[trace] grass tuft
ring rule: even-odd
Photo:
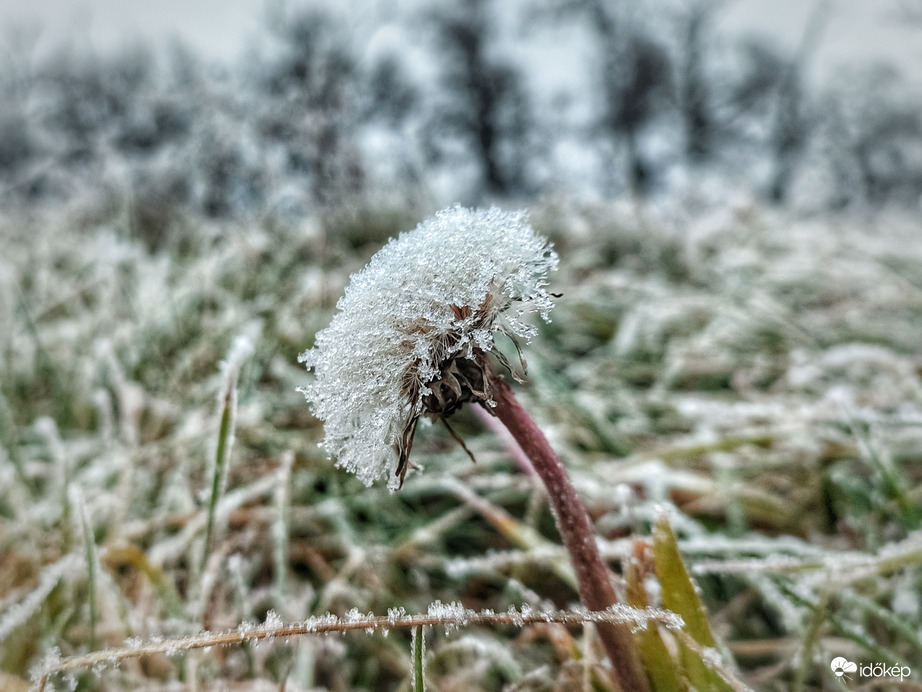
[[[366,487],[334,466],[316,445],[324,434],[296,389],[307,381],[296,356],[330,318],[350,274],[364,266],[392,215],[363,231],[359,217],[341,240],[331,228],[320,243],[310,227],[182,219],[188,239],[151,251],[117,220],[64,208],[0,211],[0,614],[0,686],[26,685],[32,669],[63,690],[67,671],[83,690],[259,687],[330,690],[408,690],[413,683],[411,630],[433,602],[462,605],[453,627],[426,621],[427,683],[431,689],[564,690],[606,683],[598,641],[575,620],[526,619],[523,612],[568,612],[578,598],[551,511],[517,454],[465,408],[451,422],[477,463],[439,426],[418,429],[411,472],[401,493]],[[674,216],[649,208],[642,219],[614,205],[548,203],[531,211],[535,228],[556,241],[562,264],[549,289],[564,295],[529,349],[529,383],[515,390],[566,465],[596,527],[603,558],[626,583],[630,605],[662,609],[667,598],[651,552],[664,511],[675,535],[671,563],[681,558],[718,649],[664,623],[636,632],[646,659],[673,662],[657,691],[681,684],[681,646],[734,690],[836,689],[831,659],[909,666],[915,683],[922,674],[922,544],[919,508],[922,504],[922,258],[917,219],[882,210],[870,217],[806,217],[760,208]],[[329,614],[350,634],[291,629]],[[245,334],[254,349],[238,359],[233,344]],[[680,612],[691,592],[669,604]]]

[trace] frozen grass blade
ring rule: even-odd
[[[796,658],[801,662],[796,670],[792,688],[794,692],[802,692],[806,687],[807,679],[810,673],[817,645],[820,638],[823,626],[828,619],[829,591],[824,589],[813,609],[800,643]]]
[[[412,654],[413,684],[412,688],[414,692],[425,692],[424,670],[425,648],[425,638],[423,625],[420,625],[412,628]]]
[[[215,524],[216,511],[226,483],[227,468],[232,442],[236,404],[236,388],[234,382],[229,382],[224,392],[216,449],[212,469],[211,488],[205,528],[205,535],[199,571],[203,571],[211,549]]]
[[[692,688],[699,690],[723,690],[732,689],[714,667],[713,657],[718,657],[717,644],[710,627],[705,608],[692,581],[679,551],[675,535],[666,516],[661,516],[656,523],[654,530],[654,566],[662,591],[662,602],[664,607],[680,615],[686,623],[686,632],[704,651],[711,652],[713,656],[703,657],[699,649],[687,646],[684,642],[680,642],[680,658],[682,666]]]
[[[650,679],[651,686],[654,692],[678,692],[688,689],[661,636],[657,627],[653,624],[637,633],[639,651]],[[631,607],[642,608],[650,607],[643,581],[644,575],[637,560],[631,560],[628,565],[625,573],[626,583],[626,600]]]
[[[857,438],[862,457],[878,472],[881,494],[895,504],[895,508],[898,519],[908,531],[914,530],[919,528],[922,517],[918,502],[910,497],[908,489],[892,459],[886,452],[881,452],[866,429],[858,425],[849,418],[849,424],[853,435]]]
[[[272,524],[272,533],[274,548],[275,586],[277,606],[280,611],[285,612],[283,608],[287,591],[287,577],[289,558],[290,526],[291,512],[291,473],[295,455],[290,450],[281,455],[281,464],[278,471],[278,479],[274,495],[274,500],[276,516]]]
[[[88,643],[90,650],[96,650],[98,617],[97,610],[97,568],[98,560],[95,548],[95,540],[92,532],[82,491],[77,484],[72,482],[68,486],[68,495],[74,516],[74,521],[82,538],[87,574],[88,595],[87,600],[89,619],[89,638]]]
[[[22,461],[19,456],[14,442],[15,430],[15,424],[9,402],[1,390],[0,393],[0,447],[6,448],[6,456],[12,464],[17,477],[23,488],[31,490],[31,486],[26,476]]]
[[[229,463],[234,440],[237,406],[237,383],[242,362],[252,351],[252,346],[246,337],[237,337],[227,358],[221,365],[224,383],[219,401],[221,412],[217,441],[212,467],[210,492],[202,554],[199,565],[200,573],[204,571],[214,538],[217,509],[225,489]]]
[[[58,426],[54,419],[47,417],[41,417],[34,424],[36,431],[42,436],[55,466],[52,476],[52,490],[60,505],[60,515],[63,541],[66,548],[71,551],[75,542],[74,525],[69,487],[72,479],[72,460],[66,450],[60,435]]]

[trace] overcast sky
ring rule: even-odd
[[[0,0],[0,21],[5,33],[12,27],[41,27],[39,50],[59,44],[64,37],[74,44],[105,50],[140,37],[157,44],[177,36],[206,56],[223,61],[241,58],[249,41],[262,27],[266,3],[262,0]],[[876,57],[889,59],[917,84],[922,84],[922,21],[916,24],[897,19],[895,9],[901,4],[913,4],[922,9],[922,0],[827,0],[831,9],[817,60],[818,69],[824,74],[845,62],[854,62]],[[790,46],[795,45],[817,0],[727,0],[727,11],[722,15],[726,27],[751,33],[765,33]],[[376,0],[366,0],[371,6]]]

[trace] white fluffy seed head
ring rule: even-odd
[[[390,487],[397,488],[402,479],[395,476],[396,445],[409,422],[423,413],[429,384],[441,376],[443,368],[455,358],[473,358],[475,353],[491,351],[495,331],[528,341],[537,331],[523,319],[528,312],[537,312],[546,322],[554,301],[545,289],[548,272],[557,268],[558,258],[548,242],[534,233],[522,211],[506,212],[496,208],[475,211],[454,205],[385,245],[361,272],[353,275],[330,326],[317,333],[315,347],[301,354],[298,360],[314,371],[314,382],[300,389],[311,404],[313,413],[325,423],[324,449],[337,460],[337,465],[355,473],[367,486],[390,470]]]

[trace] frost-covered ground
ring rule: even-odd
[[[365,486],[327,460],[316,445],[324,433],[295,388],[309,382],[296,357],[329,321],[347,280],[392,233],[415,226],[420,214],[367,211],[337,225],[213,222],[190,217],[152,253],[118,198],[104,203],[5,211],[0,226],[0,688],[25,689],[31,668],[52,657],[273,620],[296,621],[329,613],[427,613],[436,601],[478,609],[565,608],[578,598],[559,568],[566,564],[542,491],[520,471],[505,443],[465,409],[452,422],[478,460],[475,465],[441,425],[417,431],[412,470],[401,492]],[[832,659],[910,667],[914,680],[922,674],[922,249],[918,217],[897,212],[799,217],[751,205],[682,212],[560,199],[530,208],[534,228],[552,239],[562,262],[548,289],[564,295],[527,351],[529,382],[515,388],[570,468],[616,571],[641,550],[658,515],[668,514],[722,645],[746,683],[756,689],[837,689]],[[80,689],[175,690],[199,680],[201,689],[409,689],[412,669],[409,630],[296,638],[171,656],[158,654],[78,674]],[[427,674],[433,690],[549,690],[579,688],[600,656],[590,631],[542,623],[520,628],[473,626],[427,631]],[[227,459],[224,498],[212,507],[212,493],[217,459]],[[226,434],[236,395],[236,440],[228,451]],[[857,671],[848,688],[876,681]]]

